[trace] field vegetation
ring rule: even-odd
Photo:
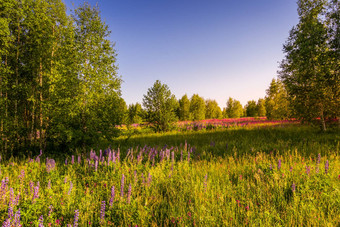
[[[248,225],[252,226],[275,225],[290,225],[337,226],[340,222],[340,161],[339,156],[340,146],[338,130],[321,133],[313,128],[290,125],[277,127],[244,127],[223,129],[180,132],[176,131],[160,134],[142,134],[117,138],[108,149],[92,151],[87,154],[74,154],[65,157],[44,153],[20,159],[16,158],[1,160],[0,219],[4,220],[4,226],[15,226],[19,223],[24,226],[65,226],[69,224],[73,226],[99,225],[106,226],[175,226]]]

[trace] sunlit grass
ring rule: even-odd
[[[57,157],[55,167],[51,161],[45,160],[50,154],[44,153],[38,158],[21,160],[13,159],[1,161],[0,220],[10,219],[12,224],[20,208],[20,223],[24,226],[37,226],[40,218],[46,226],[74,224],[76,210],[79,211],[78,225],[109,226],[166,226],[171,225],[188,226],[192,225],[205,226],[237,225],[274,226],[280,225],[335,226],[340,223],[340,177],[339,136],[336,132],[323,134],[309,128],[299,127],[279,128],[244,129],[208,132],[171,133],[133,136],[129,138],[119,138],[110,150],[88,154],[80,154],[80,164],[77,156],[67,158],[67,162]],[[46,162],[52,163],[47,167]]]

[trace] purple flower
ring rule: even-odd
[[[109,202],[109,206],[112,207],[115,195],[115,188],[116,187],[112,186],[111,191],[111,197]]]
[[[321,158],[321,154],[319,153],[318,155],[317,164],[320,164]]]
[[[10,203],[8,207],[8,218],[11,219],[12,219],[13,215],[14,215],[13,210],[13,205]]]
[[[127,203],[130,204],[131,197],[132,187],[130,183],[129,185],[127,199]]]
[[[70,195],[73,188],[73,184],[70,180],[70,187],[69,188],[68,195]]]
[[[281,159],[279,159],[278,162],[278,166],[277,167],[279,171],[281,168]]]
[[[106,202],[104,201],[103,200],[101,204],[101,208],[100,219],[103,220],[104,220],[105,216],[105,210]]]
[[[78,225],[79,214],[79,210],[75,210],[74,221],[73,227],[77,227]]]
[[[78,164],[81,164],[81,156],[78,156]]]
[[[48,189],[51,189],[51,180],[49,180],[48,183]]]
[[[292,191],[295,192],[296,188],[296,186],[294,182],[292,185]]]
[[[35,187],[34,188],[34,194],[32,200],[34,203],[35,201],[35,199],[39,198],[39,192],[40,184],[41,183],[37,182],[37,186]]]
[[[50,217],[53,211],[53,206],[51,204],[49,207],[49,211],[48,216]]]
[[[74,155],[72,155],[71,163],[73,166],[74,162]]]
[[[68,164],[67,157],[65,160],[65,165],[67,165]]]
[[[44,227],[43,222],[43,215],[41,215],[38,221],[39,223],[38,227],[39,226],[40,227]]]
[[[124,195],[124,181],[125,177],[123,173],[122,175],[121,182],[121,194],[120,192],[122,198]]]
[[[329,168],[329,161],[327,160],[325,164],[325,172],[327,175]]]
[[[147,184],[150,185],[150,184],[152,180],[152,176],[149,172]]]
[[[7,219],[3,222],[2,227],[11,227],[11,222],[9,218]]]
[[[54,170],[55,166],[55,164],[56,164],[54,159],[49,159],[47,158],[46,164],[46,168],[47,172],[49,172],[53,170]]]
[[[21,211],[19,208],[18,211],[15,213],[14,218],[14,226],[20,226],[20,223]]]
[[[98,165],[98,161],[96,159],[95,164],[95,171],[97,172]]]
[[[306,166],[306,174],[309,175],[310,173],[310,167],[308,166]]]

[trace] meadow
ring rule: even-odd
[[[64,155],[46,152],[23,158],[7,158],[1,160],[0,215],[3,226],[201,226],[336,226],[340,224],[340,135],[338,130],[322,133],[317,129],[306,126],[282,124],[277,126],[215,128],[200,130],[177,130],[166,133],[136,133],[123,135],[110,144],[102,144],[106,149],[99,147],[85,154],[76,152],[72,155]]]

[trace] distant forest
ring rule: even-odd
[[[28,0],[24,1],[14,0],[2,0],[0,6],[0,152],[16,154],[30,150],[49,149],[65,151],[72,149],[86,149],[103,141],[109,141],[120,134],[117,126],[124,124],[143,123],[147,122],[155,126],[156,131],[167,131],[174,121],[196,120],[218,118],[260,117],[265,116],[270,119],[279,119],[296,118],[306,122],[312,122],[317,119],[322,130],[326,131],[328,126],[327,121],[340,122],[340,82],[339,78],[340,60],[340,17],[338,0],[298,0],[299,23],[290,30],[288,39],[283,46],[285,56],[279,67],[277,79],[273,79],[263,99],[249,101],[244,107],[234,98],[226,99],[226,107],[221,109],[215,100],[207,100],[195,93],[190,99],[186,94],[178,100],[171,92],[168,86],[157,80],[144,96],[142,104],[138,103],[127,106],[121,95],[121,86],[122,80],[117,73],[116,53],[113,43],[109,41],[110,30],[101,18],[99,8],[85,3],[74,9],[69,16],[66,12],[66,5],[60,0]]]

